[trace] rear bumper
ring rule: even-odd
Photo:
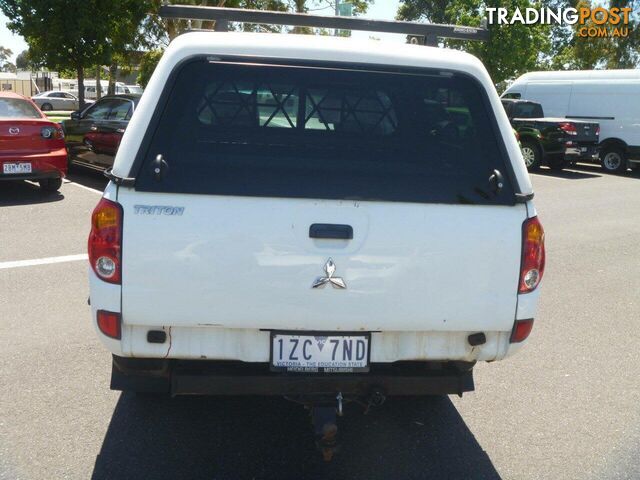
[[[65,148],[61,148],[47,153],[27,155],[0,155],[0,180],[34,180],[65,177],[67,173],[67,153]],[[6,163],[26,163],[31,163],[32,167],[32,172],[27,174],[3,174],[3,165]]]
[[[593,144],[586,144],[576,143],[572,145],[567,145],[565,149],[565,158],[570,161],[587,160],[592,161],[598,159],[598,149],[597,145]]]
[[[99,337],[112,354],[122,357],[152,358],[181,360],[222,360],[252,363],[268,363],[270,359],[270,332],[254,329],[235,329],[215,327],[172,327],[131,325],[122,323],[122,342],[105,336],[96,329]],[[501,359],[509,354],[509,339],[513,323],[504,331],[491,331],[480,328],[472,331],[386,331],[371,333],[371,363],[392,363],[400,361],[488,361]],[[118,311],[120,303],[120,287],[107,284],[94,287],[100,280],[91,283],[92,312],[94,325],[98,309]],[[164,330],[170,338],[162,343],[150,343],[147,337],[149,330]],[[486,336],[486,343],[475,347],[468,343],[469,334],[483,332]],[[533,314],[521,318],[533,318]],[[98,294],[98,287],[103,293]]]
[[[128,390],[142,392],[168,393],[174,395],[334,395],[338,392],[348,395],[365,396],[377,390],[391,396],[460,394],[474,390],[472,371],[474,363],[464,362],[399,362],[392,364],[372,364],[370,373],[363,374],[294,374],[269,372],[268,364],[219,361],[187,361],[152,359],[135,359],[113,356],[111,388],[115,390]]]

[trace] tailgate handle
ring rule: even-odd
[[[350,225],[334,224],[323,224],[318,223],[310,225],[309,229],[309,238],[334,239],[353,239],[353,229]]]

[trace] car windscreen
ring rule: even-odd
[[[43,117],[35,106],[24,100],[17,98],[0,98],[0,119],[39,119]]]
[[[424,71],[408,73],[325,67],[229,63],[200,60],[181,65],[172,84],[166,86],[167,100],[161,113],[151,125],[152,136],[147,138],[137,160],[136,189],[143,191],[224,195],[416,202],[506,204],[515,203],[514,189],[505,173],[505,160],[492,111],[482,87],[469,77],[448,72]],[[160,154],[169,167],[160,179],[154,173],[154,160]],[[504,175],[501,189],[493,188],[490,178],[496,169]]]

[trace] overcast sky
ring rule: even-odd
[[[13,53],[12,61],[15,61],[15,57],[22,51],[27,49],[27,44],[21,36],[13,34],[6,26],[8,20],[6,16],[0,14],[0,46],[11,49]],[[399,0],[377,0],[369,9],[366,18],[392,20],[395,16],[398,8]],[[366,38],[373,36],[388,41],[405,42],[405,36],[403,35],[366,32],[353,32],[353,37],[358,38]],[[312,13],[323,14],[330,14],[332,10],[328,9],[327,11],[317,11]]]

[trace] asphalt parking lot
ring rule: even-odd
[[[90,325],[85,254],[90,214],[105,183],[98,174],[74,171],[58,196],[44,197],[31,183],[0,184],[0,479],[128,479],[132,478],[283,479],[329,478],[370,479],[640,479],[640,386],[637,378],[640,365],[640,175],[611,176],[590,165],[559,173],[544,172],[533,176],[538,213],[547,231],[547,264],[540,309],[529,345],[514,359],[476,367],[476,391],[461,398],[391,399],[382,407],[363,417],[357,408],[350,408],[340,424],[344,446],[332,464],[323,464],[313,448],[311,428],[305,409],[277,398],[183,398],[160,400],[143,399],[109,390],[110,355],[98,342]]]

